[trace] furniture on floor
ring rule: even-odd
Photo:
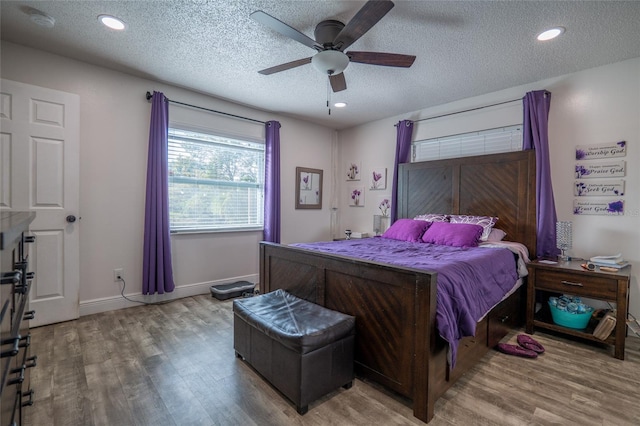
[[[29,293],[34,273],[29,271],[29,265],[26,244],[35,241],[35,237],[25,235],[31,222],[36,217],[34,212],[5,211],[0,213],[0,270],[2,274],[0,289],[0,331],[1,335],[0,364],[0,425],[22,425],[24,420],[23,408],[33,404],[33,392],[30,387],[30,369],[36,365],[36,356],[30,356],[30,345],[29,320],[33,319],[35,312],[28,310]]]
[[[526,317],[526,333],[533,334],[536,328],[557,332],[595,342],[604,343],[593,335],[594,328],[592,324],[581,330],[564,327],[553,323],[547,302],[548,296],[556,294],[567,294],[616,303],[616,325],[613,333],[603,342],[615,346],[614,357],[623,360],[625,355],[626,319],[627,320],[630,277],[630,266],[621,269],[617,272],[605,272],[597,270],[592,271],[583,269],[580,261],[563,261],[553,264],[534,261],[528,264],[529,277],[528,282]],[[536,301],[541,302],[541,309],[536,313]]]
[[[355,318],[298,298],[282,290],[233,302],[234,322],[234,347],[237,356],[243,358],[268,381],[295,404],[299,414],[305,414],[310,403],[327,394],[341,387],[350,388],[354,377],[354,346]]]
[[[519,325],[524,311],[524,291],[518,291],[491,311],[477,326],[476,337],[465,337],[459,345],[456,366],[452,369],[447,361],[447,344],[437,333],[435,323],[437,290],[436,273],[312,251],[264,242],[260,244],[260,285],[265,293],[281,288],[301,298],[356,317],[356,337],[355,367],[358,375],[375,381],[412,400],[414,416],[426,422],[433,418],[435,401],[465,372],[470,368],[513,327]],[[429,213],[487,215],[500,217],[497,227],[507,232],[507,239],[523,243],[531,253],[535,253],[536,238],[535,177],[535,158],[533,150],[512,153],[480,156],[400,165],[399,177],[398,219]]]

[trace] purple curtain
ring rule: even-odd
[[[554,258],[561,252],[556,246],[556,239],[555,226],[557,219],[552,186],[549,156],[548,125],[548,119],[551,97],[551,93],[546,90],[527,92],[524,98],[524,120],[523,150],[536,149],[536,196],[537,234],[536,257]]]
[[[390,216],[390,223],[393,224],[397,217],[397,211],[398,207],[397,203],[398,195],[398,178],[399,164],[408,162],[410,159],[412,132],[414,123],[409,120],[402,120],[396,125],[397,129],[397,141],[395,158],[392,191],[392,206]]]
[[[168,205],[168,101],[161,92],[154,92],[152,99],[148,154],[145,217],[143,267],[143,283],[142,294],[149,294],[171,292],[175,289],[172,270]]]
[[[264,210],[264,224],[263,237],[264,241],[271,242],[280,243],[281,224],[280,217],[280,158],[280,131],[281,124],[277,121],[270,121],[265,123],[266,135],[265,160],[265,187]]]

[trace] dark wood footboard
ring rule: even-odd
[[[435,315],[436,295],[436,274],[417,270],[358,260],[263,242],[261,246],[260,285],[265,293],[281,288],[297,296],[335,310],[356,316],[356,351],[355,355],[356,371],[359,375],[373,380],[413,400],[415,416],[426,422],[433,417],[434,404],[438,394],[437,376],[444,377],[435,373],[435,364],[429,361],[435,357],[436,347]]]

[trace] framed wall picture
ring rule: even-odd
[[[387,170],[385,167],[377,167],[372,170],[370,177],[370,190],[386,190]]]
[[[322,190],[323,170],[301,167],[296,167],[296,188],[295,190],[296,200],[295,209],[322,209]]]
[[[363,207],[364,203],[365,191],[363,186],[359,186],[357,187],[353,187],[349,188],[348,194],[348,198],[349,206],[356,207]]]
[[[346,175],[347,181],[358,181],[360,180],[361,168],[360,162],[355,161],[351,161],[346,163]]]

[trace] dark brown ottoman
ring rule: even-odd
[[[303,414],[307,412],[309,403],[340,387],[350,388],[354,378],[353,363],[354,351],[355,317],[334,311],[296,297],[282,290],[277,290],[266,294],[233,302],[234,320],[234,348],[237,356],[243,358],[268,381],[296,405],[298,413]]]

